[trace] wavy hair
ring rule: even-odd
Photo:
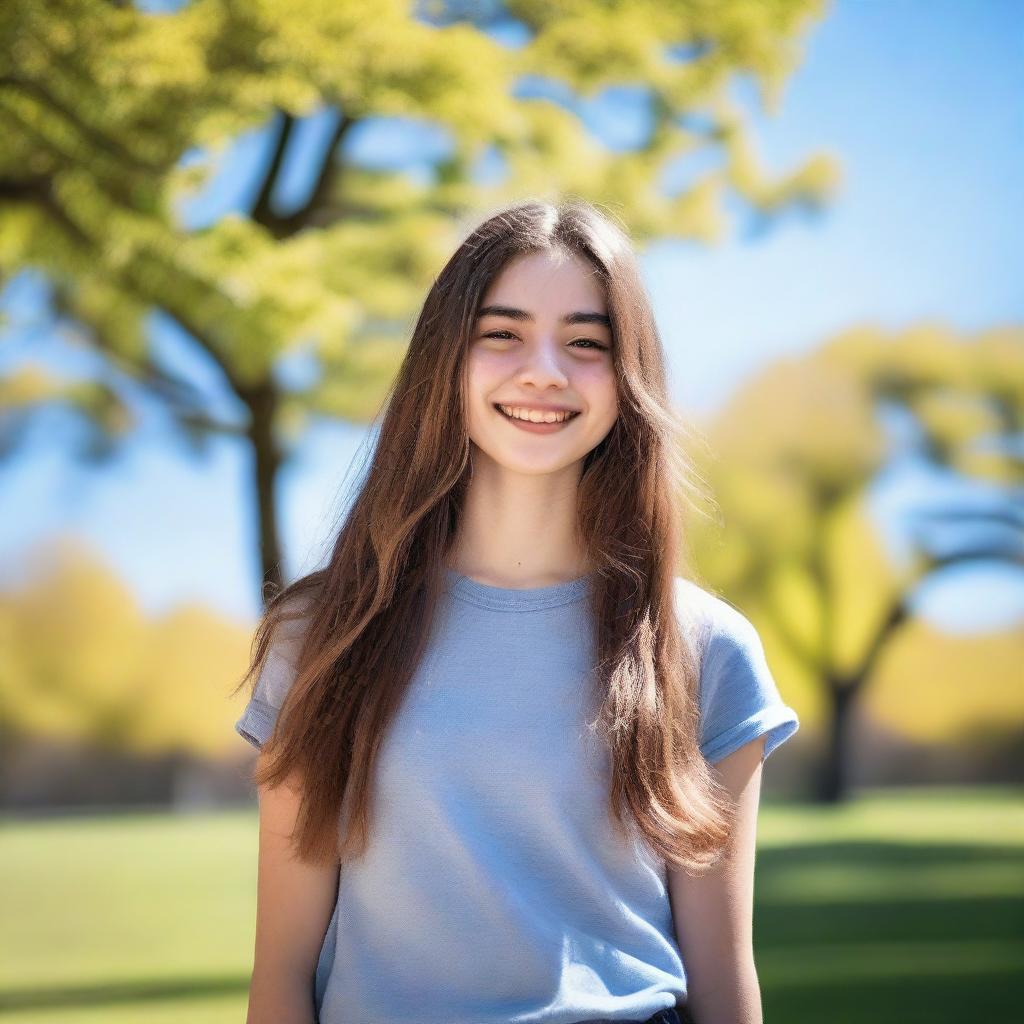
[[[299,859],[323,863],[361,856],[369,839],[375,759],[427,642],[473,466],[464,403],[465,368],[477,310],[489,286],[510,260],[528,253],[576,254],[592,264],[603,287],[612,327],[619,414],[607,436],[585,456],[578,488],[577,532],[595,572],[591,610],[598,625],[594,684],[601,688],[597,729],[611,755],[608,811],[620,828],[635,825],[656,855],[695,874],[717,862],[731,835],[736,807],[699,752],[698,688],[701,638],[677,598],[675,576],[690,562],[683,522],[703,491],[682,443],[688,430],[669,400],[663,349],[631,239],[609,214],[578,197],[559,202],[529,201],[496,212],[469,232],[434,280],[419,313],[406,354],[382,407],[379,437],[367,472],[324,565],[271,594],[254,636],[252,661],[242,683],[258,677],[272,644],[293,637],[295,675],[254,771],[255,785],[300,781],[301,803],[291,843]]]

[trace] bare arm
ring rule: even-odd
[[[753,956],[753,906],[756,823],[759,804],[764,736],[747,743],[712,766],[739,805],[733,845],[718,865],[699,879],[669,866],[668,880],[676,934],[686,969],[688,984],[687,1007],[698,1024],[762,1024],[761,994]]]
[[[338,877],[338,864],[321,867],[295,861],[288,841],[298,815],[300,793],[295,782],[290,782],[274,788],[259,786],[259,843],[255,951],[246,1024],[313,1024],[316,1018],[313,994],[313,984],[318,955],[335,905]]]

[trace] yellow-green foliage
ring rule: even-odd
[[[768,213],[791,202],[823,203],[837,181],[834,162],[818,154],[774,179],[758,168],[745,115],[729,98],[737,75],[749,76],[772,109],[800,54],[800,40],[823,10],[822,0],[728,0],[724,3],[514,2],[506,6],[530,36],[524,46],[504,46],[468,20],[437,26],[413,16],[413,5],[395,0],[192,1],[173,13],[151,14],[103,0],[11,0],[0,12],[0,176],[8,184],[0,201],[0,278],[32,266],[62,284],[61,304],[84,328],[82,337],[146,384],[160,385],[160,368],[146,351],[144,314],[162,308],[198,341],[239,394],[271,380],[273,364],[291,348],[310,348],[324,373],[281,406],[284,433],[294,438],[313,413],[365,420],[374,414],[403,352],[414,312],[442,263],[469,224],[494,207],[529,196],[580,195],[612,209],[640,241],[666,235],[710,240],[722,234],[727,192]],[[182,225],[181,204],[212,178],[230,141],[275,119],[289,125],[326,106],[343,118],[321,192],[296,218],[267,204],[251,216],[231,214],[196,232]],[[453,147],[426,179],[352,163],[349,143],[369,119],[396,116],[438,125]],[[635,151],[610,150],[588,131],[571,96],[591,96],[614,84],[642,87],[651,98],[652,132]],[[671,196],[660,187],[662,174],[678,157],[718,149],[721,162]],[[542,75],[566,91],[566,102],[518,93],[527,75]],[[190,429],[214,427],[170,389],[155,387]],[[96,407],[121,401],[108,389],[84,409],[115,431],[131,424]],[[475,169],[486,155],[496,155],[508,173],[496,181],[478,182]],[[254,159],[252,185],[257,190],[266,165]],[[691,48],[685,60],[669,55],[672,47]]]
[[[922,740],[949,741],[984,732],[1010,734],[1024,725],[1019,665],[1024,663],[1021,633],[970,638],[939,636],[919,622],[890,631],[886,625],[930,567],[923,553],[898,566],[886,550],[866,500],[888,453],[879,415],[879,401],[898,401],[916,417],[933,458],[976,480],[1020,485],[1024,463],[1011,440],[1024,424],[1024,328],[1008,326],[963,339],[939,324],[920,324],[892,335],[866,325],[849,329],[806,356],[780,360],[753,377],[697,435],[704,444],[691,454],[717,505],[712,516],[692,516],[688,524],[699,573],[755,619],[784,692],[808,725],[819,722],[826,707],[825,687],[867,676],[868,708],[893,729]]]
[[[985,634],[955,635],[939,632],[925,622],[915,621],[894,638],[865,697],[867,713],[894,731],[923,742],[948,741],[983,743],[990,738],[1004,737],[1024,729],[1024,688],[1021,684],[1024,661],[1024,633],[1019,629]]]
[[[0,599],[0,711],[5,729],[16,735],[44,736],[142,753],[160,753],[177,749],[208,756],[238,753],[231,724],[240,712],[245,690],[233,700],[228,696],[246,668],[252,630],[196,606],[182,607],[152,620],[143,614],[132,594],[98,561],[74,545],[56,547],[51,565],[16,591],[7,591]]]

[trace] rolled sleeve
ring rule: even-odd
[[[235,731],[253,746],[260,750],[272,734],[278,715],[295,680],[298,648],[301,637],[301,621],[298,627],[291,623],[276,636],[270,647],[249,699],[235,725]]]
[[[726,602],[716,598],[714,603],[716,612],[708,645],[702,664],[700,686],[700,751],[709,763],[717,762],[752,740],[765,735],[762,761],[796,732],[800,723],[796,711],[784,701],[767,662],[761,638],[750,620]]]
[[[241,716],[235,723],[235,731],[256,748],[260,750],[272,733],[279,709],[253,696],[248,702]]]

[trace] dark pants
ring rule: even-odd
[[[663,1009],[643,1023],[645,1024],[696,1024],[688,1009],[685,1004],[675,1008]]]

